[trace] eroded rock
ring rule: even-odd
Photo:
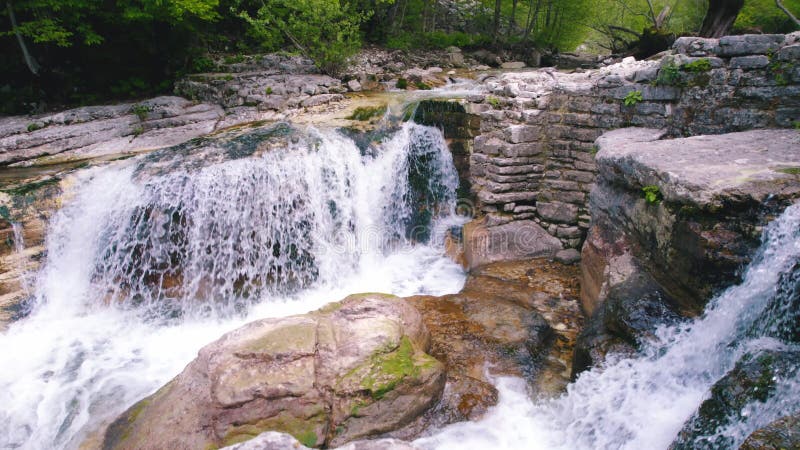
[[[436,403],[442,394],[445,378],[443,365],[425,352],[429,345],[429,335],[418,312],[407,303],[395,297],[381,294],[353,295],[308,315],[256,321],[225,335],[217,341],[201,349],[198,356],[183,372],[153,395],[134,405],[114,422],[106,432],[104,448],[125,449],[201,448],[218,447],[248,440],[265,431],[281,431],[293,436],[306,446],[341,445],[351,440],[382,434],[405,425]]]

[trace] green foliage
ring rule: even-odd
[[[206,56],[200,56],[193,59],[191,66],[191,71],[195,73],[201,73],[212,72],[216,70],[216,65],[213,60]]]
[[[734,31],[741,32],[786,33],[797,30],[797,28],[794,24],[776,5],[774,0],[745,0],[744,5],[739,14],[734,25]],[[800,0],[783,0],[784,5],[797,16],[800,15]]]
[[[706,58],[701,58],[694,61],[685,64],[681,66],[681,70],[692,73],[702,73],[710,71],[712,67],[710,61]]]
[[[144,133],[144,129],[143,126],[139,125],[138,125],[132,129],[132,133],[134,137],[137,137]]]
[[[396,88],[398,89],[402,89],[404,90],[408,88],[408,80],[404,78],[401,77],[400,79],[399,77],[396,83]]]
[[[662,195],[658,186],[654,185],[649,185],[642,188],[642,191],[644,195],[646,202],[652,204],[656,204],[662,199]]]
[[[670,60],[662,64],[659,70],[655,84],[660,85],[675,86],[680,85],[681,81],[680,69],[678,65]]]
[[[116,95],[126,97],[133,97],[141,95],[141,93],[147,90],[150,86],[146,81],[139,77],[132,77],[125,79],[117,80],[115,84],[110,87],[111,91]]]
[[[641,91],[636,90],[634,91],[630,91],[623,99],[624,105],[629,107],[635,105],[643,100],[643,95]]]
[[[254,16],[242,9],[238,14],[256,30],[256,35],[261,36],[269,46],[284,41],[278,33],[286,37],[286,44],[291,44],[307,57],[311,58],[319,69],[328,74],[337,75],[345,68],[349,58],[359,50],[361,45],[360,26],[370,16],[370,12],[357,10],[353,4],[343,1],[317,0],[265,0]]]
[[[140,121],[144,121],[147,117],[149,113],[152,109],[149,105],[137,104],[131,107],[130,112],[138,117]]]
[[[415,87],[420,90],[431,90],[432,88],[431,86],[421,81],[417,81],[415,84]]]
[[[767,67],[767,71],[779,86],[785,86],[789,84],[789,80],[790,74],[793,68],[793,64],[787,61],[772,61]]]
[[[18,0],[12,3],[16,14],[20,18],[17,31],[37,44],[54,44],[61,47],[67,47],[77,44],[89,46],[102,44],[106,38],[96,32],[92,24],[97,23],[99,19],[110,22],[146,22],[151,21],[180,22],[192,17],[204,20],[215,20],[218,16],[216,10],[219,5],[219,0],[121,0],[111,3],[101,0]],[[15,30],[1,31],[0,35],[12,35]]]
[[[35,123],[30,123],[27,127],[27,131],[29,132],[33,132],[43,128],[43,126],[38,123],[34,122]]]
[[[265,89],[265,94],[267,95],[271,95],[273,94],[273,90],[271,86],[267,86]]]
[[[241,54],[236,54],[238,55],[229,55],[224,58],[224,63],[227,64],[237,64],[242,63],[246,61],[246,57],[245,56]]]
[[[360,107],[356,108],[354,112],[347,118],[351,120],[367,121],[375,117],[379,117],[384,115],[387,110],[387,105],[382,106],[366,107]]]
[[[800,121],[794,121],[793,124],[792,124],[795,130],[800,130]]]
[[[493,109],[500,109],[501,105],[501,102],[499,98],[492,96],[487,96],[485,99],[486,103],[487,103],[493,107]]]

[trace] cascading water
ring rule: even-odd
[[[436,129],[407,122],[365,154],[349,139],[332,130],[293,131],[284,125],[198,141],[140,158],[79,172],[66,205],[54,217],[47,236],[47,261],[32,287],[35,297],[33,313],[0,336],[0,448],[76,448],[92,431],[179,373],[204,344],[252,319],[306,312],[356,292],[379,291],[401,295],[454,293],[464,284],[463,270],[443,256],[438,241],[444,228],[453,221],[458,177],[442,134]]]
[[[525,383],[518,379],[504,378],[497,380],[500,393],[500,403],[481,422],[455,424],[416,442],[421,447],[431,449],[641,449],[667,449],[684,424],[707,396],[712,385],[734,367],[743,355],[765,349],[800,350],[797,337],[800,284],[800,204],[795,204],[767,227],[759,253],[747,270],[742,283],[723,292],[711,302],[703,316],[689,323],[660,329],[655,341],[648,343],[640,356],[607,361],[604,366],[584,373],[557,399],[532,401],[526,391]],[[765,402],[755,401],[747,405],[741,419],[736,419],[705,438],[706,448],[737,448],[751,432],[782,416],[800,412],[800,382],[791,376],[775,376],[772,396]]]

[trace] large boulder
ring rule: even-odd
[[[574,367],[579,370],[597,363],[607,351],[622,348],[632,350],[659,325],[699,314],[715,293],[739,281],[742,269],[750,260],[760,244],[762,227],[800,196],[800,132],[793,130],[759,130],[721,135],[662,140],[663,130],[628,128],[606,133],[597,140],[599,151],[596,157],[599,177],[589,199],[592,225],[582,250],[581,269],[581,302],[585,314],[591,318],[578,344]]]
[[[407,424],[438,401],[444,388],[445,374],[443,365],[425,352],[429,345],[429,335],[417,310],[397,297],[379,294],[353,295],[310,314],[277,319],[258,320],[227,334],[202,349],[197,357],[183,372],[153,395],[139,402],[119,417],[107,430],[104,443],[105,449],[187,449],[220,447],[248,440],[265,431],[280,431],[290,434],[308,447],[337,446],[355,439],[382,434]]]

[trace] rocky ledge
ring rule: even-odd
[[[497,392],[488,377],[504,375],[524,377],[538,394],[560,394],[569,380],[572,349],[581,323],[577,295],[577,267],[541,260],[495,263],[473,271],[461,293],[442,297],[418,296],[404,299],[382,294],[357,294],[306,315],[255,321],[204,347],[180,375],[149,397],[130,408],[106,429],[103,449],[212,448],[246,442],[235,449],[270,448],[336,447],[347,444],[345,449],[414,449],[407,441],[435,427],[481,417],[497,400]]]
[[[576,349],[575,370],[579,371],[596,363],[610,350],[632,350],[659,325],[699,314],[713,294],[739,280],[741,269],[747,264],[759,245],[762,227],[800,196],[800,130],[758,130],[720,135],[661,140],[662,130],[628,128],[607,133],[597,140],[599,179],[591,194],[589,206],[594,221],[582,250],[581,275],[581,300],[584,311],[590,318]]]

